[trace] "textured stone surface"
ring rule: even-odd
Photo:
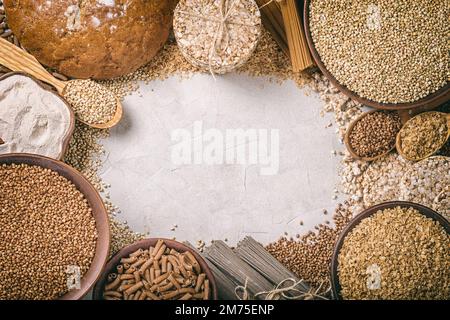
[[[180,81],[174,78],[141,86],[140,93],[124,99],[124,119],[111,133],[111,137],[105,141],[107,156],[102,175],[105,181],[112,184],[111,197],[123,212],[117,217],[124,220],[136,231],[149,232],[152,237],[175,237],[180,241],[188,240],[194,243],[198,240],[227,239],[233,244],[248,234],[265,243],[275,240],[286,231],[295,236],[301,229],[306,232],[327,219],[322,213],[324,207],[333,213],[336,200],[332,200],[334,188],[338,181],[338,158],[331,151],[341,149],[334,127],[325,128],[331,120],[318,116],[323,103],[316,95],[298,89],[293,82],[286,82],[281,85],[268,82],[264,79],[233,75],[219,77],[215,83],[209,75],[198,75],[191,79]],[[223,165],[174,165],[171,160],[171,133],[174,129],[185,128],[192,131],[194,121],[203,121],[204,129],[215,128],[223,132],[227,129],[278,129],[280,138],[280,168],[278,174],[271,176],[261,176],[259,166]]]

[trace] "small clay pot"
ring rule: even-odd
[[[26,154],[6,154],[0,156],[0,164],[25,164],[49,169],[56,172],[73,183],[76,187],[84,196],[88,202],[95,220],[98,235],[95,254],[90,267],[81,280],[81,285],[80,289],[73,289],[62,296],[57,300],[78,300],[83,298],[89,291],[98,279],[106,263],[109,254],[110,244],[110,232],[108,215],[102,199],[97,191],[94,187],[83,175],[73,168],[60,161],[38,155]]]
[[[331,263],[331,281],[333,297],[342,300],[341,291],[338,274],[338,257],[344,241],[346,237],[362,220],[371,216],[381,210],[398,207],[409,208],[415,209],[425,216],[437,221],[445,229],[447,233],[450,233],[450,223],[445,218],[435,211],[422,205],[416,203],[403,201],[392,201],[379,204],[371,207],[365,210],[352,219],[345,229],[341,233],[335,245]]]
[[[437,91],[425,97],[413,102],[407,103],[400,103],[396,104],[392,103],[383,103],[364,98],[360,96],[343,85],[339,83],[337,79],[327,69],[322,61],[320,56],[315,47],[311,34],[310,26],[309,11],[311,0],[305,0],[304,3],[303,17],[305,34],[310,51],[317,65],[322,72],[330,81],[333,85],[339,89],[342,93],[364,105],[383,110],[404,110],[421,108],[423,110],[430,110],[450,100],[450,85],[449,83]]]
[[[108,262],[103,273],[98,281],[95,285],[93,292],[93,300],[103,300],[103,293],[107,280],[108,274],[116,272],[116,267],[120,262],[121,259],[128,256],[139,249],[147,249],[152,246],[154,247],[159,239],[160,238],[152,238],[139,241],[122,249],[113,256]],[[214,300],[218,299],[217,285],[212,272],[203,258],[193,249],[177,241],[166,239],[162,239],[167,247],[181,253],[188,251],[192,253],[200,265],[202,272],[206,274],[206,276],[210,283],[210,298]]]

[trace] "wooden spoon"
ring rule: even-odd
[[[64,97],[64,90],[68,82],[59,80],[52,76],[34,57],[18,47],[4,39],[0,38],[0,63],[11,70],[14,71],[26,72],[34,77],[55,87],[59,94]],[[78,118],[78,120],[92,127],[100,129],[106,129],[115,126],[121,119],[123,112],[121,103],[117,99],[117,105],[116,112],[112,119],[108,123],[98,124],[88,123]]]
[[[427,112],[419,114],[416,116],[422,115],[428,113],[435,113],[440,114],[447,119],[447,131],[448,129],[447,137],[443,142],[442,144],[437,147],[436,148],[436,149],[423,157],[414,159],[412,159],[406,156],[403,151],[401,145],[401,139],[400,134],[401,130],[397,135],[396,140],[396,148],[398,153],[405,159],[413,161],[418,161],[423,160],[431,156],[441,149],[449,139],[450,137],[450,114],[434,111],[430,111],[432,112]]]
[[[344,138],[344,142],[347,149],[351,156],[355,159],[363,161],[368,161],[368,162],[376,160],[385,156],[389,153],[394,149],[395,149],[395,144],[388,150],[384,152],[383,153],[373,157],[362,157],[356,154],[356,153],[351,146],[350,141],[350,135],[356,123],[369,114],[376,113],[374,112],[379,112],[382,110],[372,110],[362,114],[351,123],[348,128],[345,134]],[[400,118],[402,119],[402,117],[400,114]]]

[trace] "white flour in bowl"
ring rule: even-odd
[[[62,157],[63,148],[64,142],[69,132],[72,121],[70,111],[61,98],[54,94],[42,88],[30,78],[22,75],[13,75],[0,81],[0,138],[4,143],[0,145],[0,154],[13,153],[30,153],[37,154],[57,159]]]

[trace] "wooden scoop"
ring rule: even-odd
[[[27,73],[34,77],[55,87],[59,94],[64,97],[64,90],[67,84],[67,82],[59,80],[52,76],[34,57],[18,47],[4,39],[0,38],[0,64],[1,64],[13,71],[18,71]],[[98,124],[89,123],[77,118],[80,121],[92,127],[100,129],[106,129],[115,126],[121,119],[123,112],[121,103],[117,99],[117,105],[116,112],[112,119],[108,123]]]
[[[431,156],[441,149],[449,139],[450,137],[450,114],[434,111],[430,111],[432,112],[425,112],[428,113],[435,113],[440,114],[447,119],[447,131],[448,129],[447,137],[443,142],[442,144],[437,147],[436,148],[436,149],[423,157],[415,159],[412,159],[406,156],[403,151],[401,145],[401,139],[400,134],[401,130],[397,135],[396,140],[396,148],[398,153],[405,159],[413,161],[419,161],[427,158]],[[426,113],[422,113],[417,115],[422,115]]]
[[[356,153],[351,146],[350,141],[350,135],[353,130],[355,125],[363,118],[369,114],[377,112],[380,112],[380,110],[370,110],[372,111],[365,112],[362,114],[351,123],[348,128],[345,134],[344,138],[344,142],[347,149],[351,156],[355,159],[363,161],[368,161],[368,162],[376,160],[385,156],[389,153],[394,149],[395,149],[395,144],[393,145],[391,149],[388,150],[383,153],[373,157],[362,157],[356,154]]]

